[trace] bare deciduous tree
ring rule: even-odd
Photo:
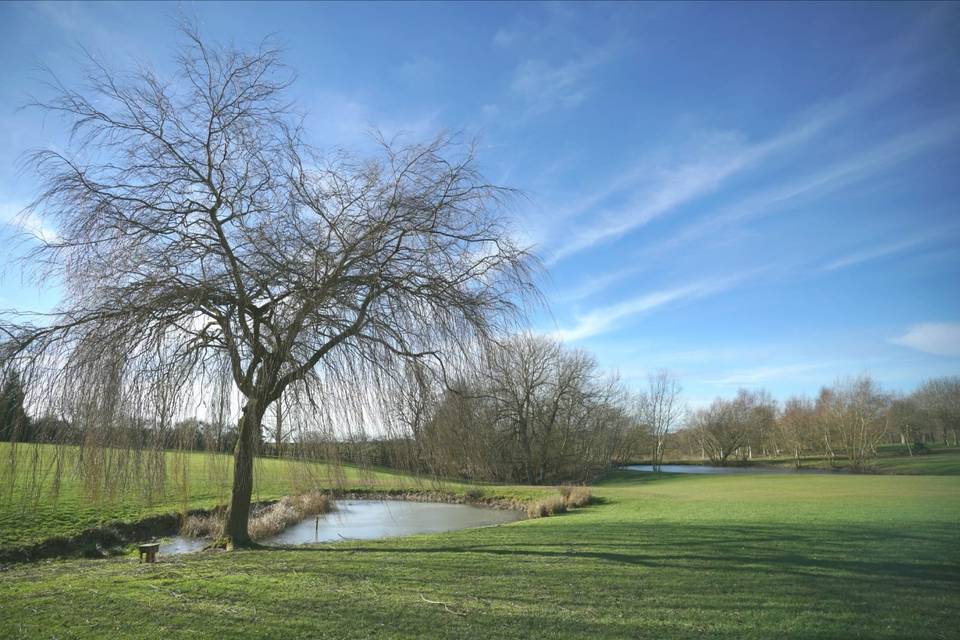
[[[910,396],[893,398],[888,410],[889,425],[893,432],[899,435],[901,444],[906,446],[908,454],[912,457],[914,453],[915,445],[923,420],[923,414],[917,401]]]
[[[777,423],[781,442],[790,452],[794,459],[794,464],[797,469],[801,469],[801,457],[805,450],[812,446],[815,438],[816,416],[813,402],[806,397],[791,397],[785,403]]]
[[[761,391],[753,392],[741,389],[733,400],[716,399],[709,407],[699,410],[693,415],[692,426],[698,436],[701,447],[713,463],[725,465],[730,456],[747,448],[751,438],[760,428],[769,429],[774,411],[769,394]]]
[[[829,435],[832,448],[836,447],[847,456],[853,469],[862,470],[870,458],[876,455],[876,448],[886,433],[890,398],[887,394],[882,393],[874,380],[868,376],[861,377],[840,381],[831,389],[822,392],[818,401],[818,412]]]
[[[930,379],[920,385],[913,395],[921,410],[931,430],[935,432],[944,444],[949,444],[952,436],[952,445],[957,446],[960,441],[960,377],[952,376]]]
[[[652,440],[652,448],[651,453],[653,470],[659,473],[662,463],[667,435],[678,425],[685,412],[681,399],[681,387],[674,377],[665,370],[649,376],[647,389],[637,397],[637,410],[639,421],[649,429]]]
[[[364,161],[342,153],[323,156],[306,144],[284,97],[292,78],[268,45],[251,52],[210,46],[196,33],[187,29],[188,44],[181,52],[174,78],[162,79],[148,69],[120,75],[93,63],[85,93],[56,84],[57,97],[38,106],[66,118],[73,128],[72,149],[37,151],[29,160],[45,187],[28,211],[56,222],[58,237],[45,240],[29,259],[39,277],[62,281],[64,297],[54,313],[40,318],[9,312],[2,322],[4,364],[48,380],[46,392],[57,390],[74,419],[100,424],[104,448],[116,442],[132,398],[150,397],[149,406],[169,409],[160,420],[169,425],[184,395],[226,371],[242,399],[234,458],[233,484],[226,534],[232,545],[246,545],[254,460],[266,411],[282,394],[290,404],[309,403],[336,416],[384,396],[411,359],[438,368],[453,351],[467,349],[517,318],[534,291],[531,254],[511,242],[502,208],[511,193],[488,183],[476,170],[473,149],[442,136],[429,143],[401,146],[383,141],[381,156]]]
[[[432,467],[471,479],[515,481],[537,484],[564,481],[583,481],[613,462],[628,459],[635,429],[624,408],[624,394],[617,380],[601,375],[594,359],[583,351],[565,348],[561,343],[542,336],[520,333],[493,345],[463,373],[462,383],[425,403],[419,397],[406,414],[425,417],[411,433]]]

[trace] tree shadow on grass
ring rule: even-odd
[[[392,538],[374,546],[362,541],[320,546],[274,547],[276,551],[339,554],[481,554],[501,557],[598,561],[630,567],[661,568],[817,579],[826,577],[844,582],[870,579],[887,580],[907,579],[929,584],[949,584],[960,589],[960,554],[956,550],[956,532],[946,527],[933,527],[926,535],[881,527],[800,527],[784,525],[742,526],[640,524],[609,528],[606,522],[604,527],[578,525],[541,534],[533,529],[515,529],[494,542],[475,543],[468,541],[452,544],[446,538],[433,545],[418,540],[413,546]]]

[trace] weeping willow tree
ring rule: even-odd
[[[293,77],[268,44],[250,51],[210,45],[189,28],[170,78],[145,69],[121,74],[91,60],[86,85],[80,90],[55,82],[56,96],[36,105],[67,120],[73,133],[68,148],[35,151],[27,161],[43,187],[27,212],[54,223],[57,236],[41,238],[26,262],[32,277],[62,285],[63,298],[54,312],[41,316],[10,310],[2,319],[2,365],[28,381],[35,412],[46,402],[73,427],[97,434],[84,455],[98,457],[106,473],[123,473],[113,451],[157,448],[191,399],[215,389],[221,399],[232,392],[241,401],[234,413],[237,429],[226,536],[234,546],[247,545],[254,462],[268,409],[283,396],[284,414],[305,417],[321,432],[343,422],[384,423],[391,414],[389,403],[409,380],[410,367],[439,373],[522,316],[526,304],[537,296],[532,277],[535,259],[511,240],[506,213],[510,192],[486,182],[476,167],[473,147],[444,135],[424,144],[398,144],[378,138],[380,153],[364,160],[341,151],[322,154],[308,144],[285,95]]]

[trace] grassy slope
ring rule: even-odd
[[[960,448],[936,445],[931,447],[927,453],[910,456],[905,447],[898,445],[889,445],[882,448],[878,456],[870,461],[867,472],[875,474],[920,475],[960,475]],[[845,459],[836,459],[831,466],[830,459],[823,457],[808,457],[803,459],[802,467],[812,469],[830,469],[834,467],[843,469],[849,466]],[[794,467],[794,460],[788,457],[766,458],[756,457],[750,463],[731,459],[730,464],[747,465],[764,465]],[[668,462],[664,464],[708,464],[701,460],[681,459]],[[648,460],[640,464],[649,464]]]
[[[227,503],[232,479],[232,456],[188,453],[181,459],[171,452],[166,455],[167,481],[161,494],[146,500],[134,483],[111,498],[94,499],[82,487],[75,473],[66,471],[55,498],[52,488],[55,449],[50,446],[18,446],[16,453],[16,465],[12,467],[10,445],[0,442],[0,478],[12,468],[17,476],[13,492],[5,481],[0,484],[0,548],[27,545],[55,536],[68,536],[104,522],[120,520],[135,521],[150,515],[181,512],[194,508],[208,508]],[[337,469],[321,464],[262,459],[256,462],[254,500],[268,500],[311,489],[337,486],[346,490],[360,489],[375,490],[408,489],[442,490],[455,493],[462,493],[467,487],[461,484],[420,481],[390,470],[373,470],[347,466]],[[538,492],[515,487],[491,486],[484,492],[490,497],[524,499]],[[76,468],[77,447],[61,448],[64,470]],[[31,487],[39,487],[39,495],[30,494]],[[36,468],[39,481],[31,481]]]
[[[882,451],[880,455],[869,462],[868,473],[907,475],[960,475],[960,448],[933,448],[928,453],[911,456],[900,447],[889,447],[887,451]],[[828,469],[832,467],[829,460],[825,458],[814,458],[803,461],[803,466],[807,468],[817,468]],[[793,466],[793,460],[784,459],[770,463]],[[834,463],[841,468],[845,468],[848,463],[844,460],[839,460]]]
[[[607,502],[562,516],[485,529],[373,542],[344,542],[321,547],[166,558],[158,565],[139,565],[130,560],[67,561],[17,566],[0,575],[0,637],[104,637],[111,634],[143,638],[216,637],[541,637],[762,638],[938,638],[957,637],[956,610],[960,585],[960,477],[815,476],[664,476],[620,473],[595,488]]]

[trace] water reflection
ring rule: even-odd
[[[477,507],[459,504],[425,503],[390,500],[379,501],[361,500],[337,502],[338,510],[322,516],[318,520],[311,518],[290,527],[278,535],[264,541],[265,544],[290,545],[346,539],[368,539],[450,531],[510,522],[520,519],[522,514],[516,511]]]
[[[390,500],[346,500],[337,502],[337,511],[316,518],[312,517],[289,527],[279,534],[261,541],[265,545],[294,545],[350,539],[369,539],[451,531],[512,522],[523,518],[519,511],[476,507],[468,505]],[[160,555],[173,555],[200,551],[211,542],[205,539],[178,536],[161,541]]]
[[[755,466],[745,467],[728,466],[724,467],[700,465],[661,465],[661,471],[665,473],[730,475],[743,474],[761,474],[832,473],[832,471],[820,469],[802,469],[798,471],[791,467],[759,467]],[[631,465],[624,467],[629,470],[650,472],[654,471],[652,465]]]

